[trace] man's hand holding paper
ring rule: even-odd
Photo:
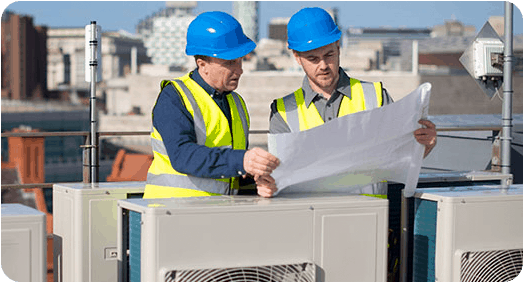
[[[412,195],[416,186],[425,150],[423,145],[435,143],[433,139],[435,129],[433,123],[418,122],[427,116],[431,87],[430,83],[425,83],[399,101],[382,107],[338,118],[317,127],[302,132],[268,135],[268,150],[280,160],[280,166],[275,169],[271,175],[274,179],[278,190],[275,195],[284,189],[291,191],[311,191],[336,190],[355,191],[360,186],[385,180],[405,183],[404,195],[408,197]]]

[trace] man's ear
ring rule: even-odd
[[[293,50],[293,54],[295,59],[300,66],[302,66],[302,65],[299,54],[297,51]]]
[[[207,67],[206,69],[208,63],[204,60],[200,58],[196,60],[196,64],[199,70],[200,70],[204,73],[208,72],[207,71]]]

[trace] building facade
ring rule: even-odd
[[[259,1],[233,1],[233,16],[239,21],[242,26],[243,30],[247,37],[248,37],[255,42],[259,41]]]
[[[346,30],[346,36],[343,44],[350,53],[354,53],[359,49],[362,54],[363,50],[369,51],[373,50],[365,56],[370,63],[363,64],[367,70],[377,70],[406,71],[411,70],[411,61],[401,60],[403,52],[406,48],[406,44],[410,45],[413,40],[423,40],[431,37],[431,29],[427,28],[361,28],[351,27]]]
[[[49,90],[73,90],[80,91],[87,90],[89,85],[85,80],[85,27],[75,27],[73,28],[50,28],[47,33],[48,37],[47,48],[48,49],[47,86]],[[140,38],[121,32],[103,32],[101,39],[101,51],[102,57],[99,65],[102,69],[102,79],[104,80],[121,77],[130,72],[132,65],[137,64],[138,65],[149,62],[143,42]],[[133,49],[136,50],[136,62],[132,62],[132,57]]]
[[[476,30],[475,26],[469,25],[465,25],[461,22],[455,19],[447,20],[443,25],[437,25],[432,28],[431,36],[434,37],[462,36],[464,37],[475,36],[476,34]]]
[[[147,55],[151,58],[151,62],[156,65],[165,65],[177,69],[184,69],[190,62],[189,57],[185,55],[186,36],[188,27],[192,20],[196,17],[193,13],[193,9],[197,6],[197,1],[177,2],[170,2],[168,1],[165,8],[154,14],[139,22],[136,29],[138,34],[142,38],[147,49]]]
[[[1,23],[1,69],[2,73],[1,84],[1,95],[2,99],[24,100],[37,99],[41,99],[45,97],[47,90],[46,86],[47,62],[46,36],[47,27],[43,26],[34,26],[32,17],[28,16],[15,14],[9,11],[5,11],[2,16]]]
[[[272,18],[270,21],[268,29],[268,35],[269,39],[279,40],[285,42],[287,42],[287,25],[290,19],[291,18]]]

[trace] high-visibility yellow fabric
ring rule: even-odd
[[[306,105],[302,88],[300,88],[294,92],[294,96],[298,111],[300,131],[306,130],[324,124],[324,122],[318,110],[314,104]],[[350,77],[351,98],[343,95],[338,114],[339,117],[366,110],[365,97],[361,81]],[[277,99],[277,110],[286,123],[288,121],[289,109],[285,109],[285,105],[283,97],[282,98]],[[382,106],[382,86],[380,82],[374,82],[373,84],[375,91],[374,97],[376,97],[378,107]]]
[[[366,196],[374,197],[382,199],[387,199],[387,195],[381,194],[360,194]]]
[[[192,197],[207,196],[220,195],[220,194],[211,193],[204,191],[195,190],[169,187],[153,185],[148,183],[146,187],[147,189],[147,197],[145,192],[144,198],[173,198]]]
[[[351,98],[343,95],[339,110],[337,117],[340,117],[366,110],[366,97],[376,99],[376,103],[377,107],[381,107],[383,103],[382,91],[383,91],[381,82],[373,82],[374,93],[369,93],[365,94],[362,86],[362,82],[354,78],[350,78]],[[293,93],[298,113],[298,118],[300,131],[307,130],[325,124],[318,110],[314,104],[306,105],[303,91],[301,87]],[[284,97],[276,100],[277,111],[289,125],[289,115],[296,115],[296,113],[289,113],[294,111],[294,109],[286,109],[284,99]],[[387,195],[375,194],[362,194],[364,195],[387,199]]]
[[[235,93],[228,94],[227,98],[231,113],[232,123],[232,129],[230,129],[229,123],[226,117],[222,111],[216,104],[212,98],[200,85],[190,78],[189,73],[184,76],[171,81],[162,81],[160,93],[170,83],[175,87],[188,111],[194,119],[196,115],[188,95],[192,95],[199,109],[205,125],[205,141],[204,145],[210,147],[229,147],[235,149],[246,149],[248,129],[244,129],[240,112],[235,101],[234,95],[238,96],[242,106],[242,111],[245,115],[244,119],[247,120],[247,128],[249,128],[249,117],[245,103],[241,97]],[[189,180],[189,176],[185,174],[178,172],[173,168],[159,132],[153,127],[151,135],[154,158],[148,172],[148,179],[144,194],[144,198],[157,198],[186,197],[218,195],[218,193],[208,192],[215,188],[188,188],[174,184],[161,184],[155,181],[159,175],[169,178],[169,176],[176,176]],[[230,187],[230,189],[235,190],[239,188],[239,181],[237,177],[232,178],[214,179],[214,180]],[[182,86],[175,81],[177,79],[183,82],[183,83],[191,93],[187,94]],[[156,148],[156,144],[161,145]]]

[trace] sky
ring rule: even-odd
[[[261,1],[259,5],[260,27],[260,38],[266,38],[268,33],[268,25],[271,18],[278,17],[290,17],[302,8],[315,6],[327,9],[337,7],[339,11],[339,24],[342,28],[357,27],[427,28],[442,24],[447,20],[455,19],[466,25],[474,25],[477,33],[491,16],[504,16],[504,1]],[[165,1],[20,1],[14,2],[2,1],[2,11],[8,9],[19,14],[31,15],[35,25],[45,25],[49,27],[82,27],[94,20],[97,24],[102,26],[103,31],[113,31],[124,30],[134,34],[136,24],[141,20],[165,7]],[[206,11],[222,11],[232,14],[232,1],[199,1],[194,13],[199,14]],[[523,17],[517,3],[513,8],[514,34],[523,34]]]

